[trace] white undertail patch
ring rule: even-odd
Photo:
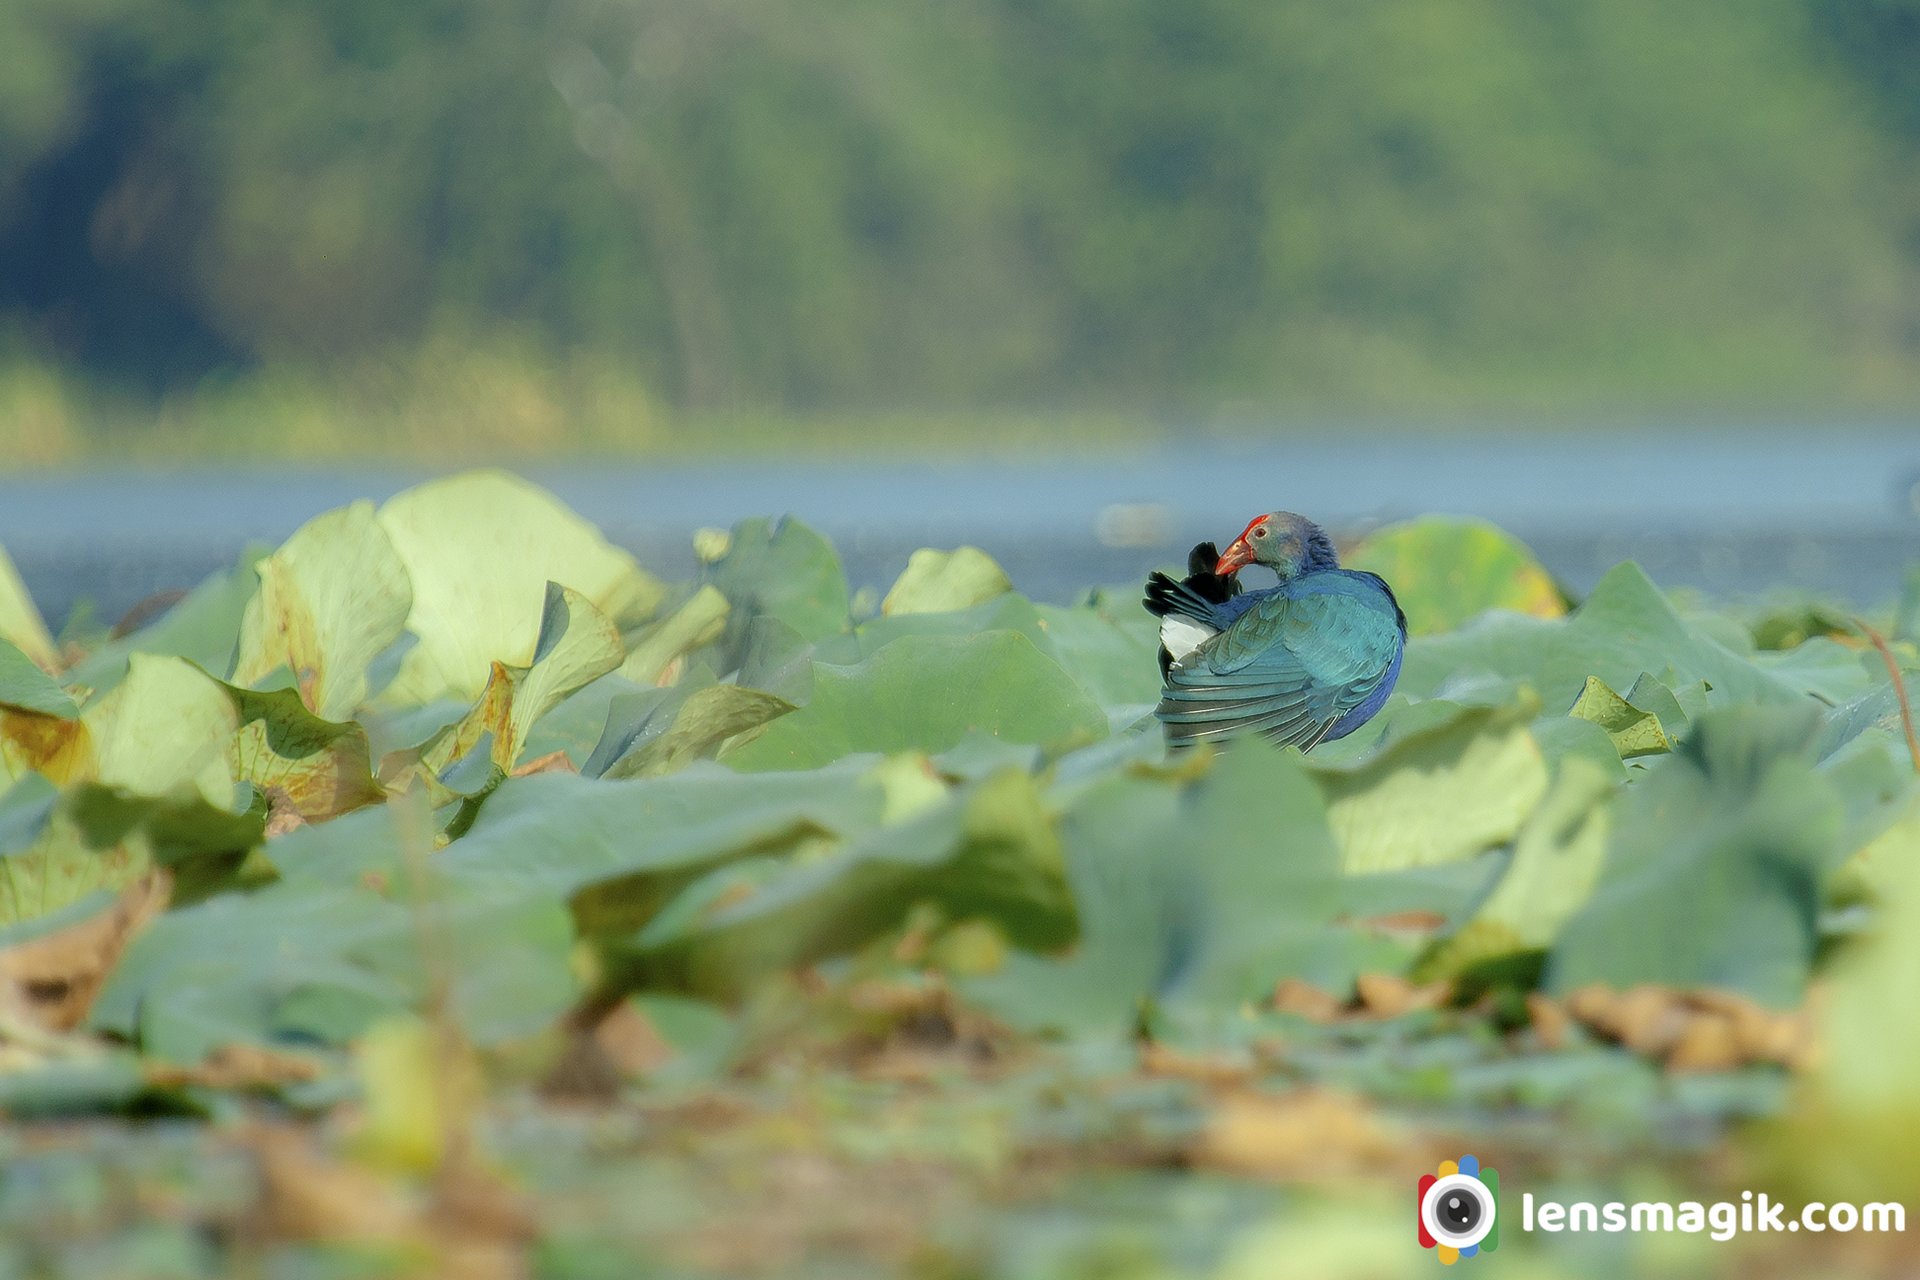
[[[1160,629],[1160,642],[1175,661],[1181,661],[1218,633],[1215,629],[1188,617],[1172,614],[1162,617]]]

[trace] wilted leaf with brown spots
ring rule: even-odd
[[[91,740],[85,724],[82,720],[0,706],[0,757],[4,757],[7,773],[37,772],[62,785],[87,775],[92,766],[93,754]]]
[[[372,777],[369,744],[364,730],[356,723],[333,723],[309,711],[300,694],[291,688],[259,693],[223,684],[240,720],[228,750],[235,779],[249,783],[266,797],[275,816],[289,809],[305,822],[320,822],[382,799],[385,792]]]
[[[414,749],[389,753],[380,765],[380,780],[394,788],[419,770],[437,779],[491,736],[487,756],[494,781],[511,773],[534,723],[576,690],[618,667],[625,653],[613,623],[580,594],[550,582],[532,663],[521,667],[494,660],[482,695],[467,714]],[[453,790],[470,793],[488,785],[484,779]]]
[[[369,502],[363,501],[315,517],[255,567],[261,582],[244,615],[234,675],[235,684],[251,687],[282,667],[294,675],[304,707],[322,720],[335,721],[351,715],[368,694],[368,666],[402,635],[414,597],[408,574]]]
[[[54,930],[0,949],[0,982],[13,1006],[25,1012],[37,1025],[52,1031],[68,1031],[82,1024],[95,997],[134,936],[166,906],[171,890],[171,877],[165,870],[152,870],[140,878],[104,909]]]

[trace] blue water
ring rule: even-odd
[[[669,577],[692,571],[688,533],[751,515],[793,513],[835,538],[856,584],[886,585],[915,546],[974,542],[999,558],[1022,589],[1042,598],[1065,598],[1086,584],[1134,582],[1150,567],[1180,560],[1194,540],[1231,538],[1252,514],[1278,507],[1303,511],[1342,533],[1429,510],[1483,516],[1526,538],[1570,588],[1581,591],[1618,559],[1636,558],[1661,582],[1728,596],[1772,590],[1812,592],[1870,606],[1895,595],[1905,566],[1920,559],[1920,431],[1828,430],[1549,435],[1530,438],[1336,434],[1307,445],[1199,439],[1183,447],[1082,458],[947,461],[809,460],[584,464],[520,468]],[[0,536],[44,612],[56,623],[82,597],[110,619],[155,591],[184,586],[231,560],[248,540],[278,541],[315,513],[360,497],[383,498],[431,473],[379,467],[199,467],[177,470],[106,469],[0,478]]]

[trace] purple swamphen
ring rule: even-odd
[[[1373,573],[1340,569],[1333,543],[1317,524],[1287,511],[1257,516],[1216,560],[1211,543],[1199,544],[1189,558],[1189,576],[1180,582],[1157,572],[1147,582],[1145,607],[1161,619],[1163,694],[1156,711],[1171,745],[1178,746],[1254,733],[1307,750],[1350,733],[1378,713],[1399,675],[1406,637],[1405,618],[1385,581]],[[1234,574],[1255,562],[1275,570],[1280,582],[1271,588],[1243,591]]]

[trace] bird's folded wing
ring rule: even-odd
[[[1390,670],[1399,635],[1389,602],[1340,591],[1292,596],[1280,593],[1262,600],[1218,636],[1169,670],[1158,716],[1173,741],[1203,741],[1257,732],[1283,743],[1309,747],[1320,741],[1343,715],[1364,703]]]

